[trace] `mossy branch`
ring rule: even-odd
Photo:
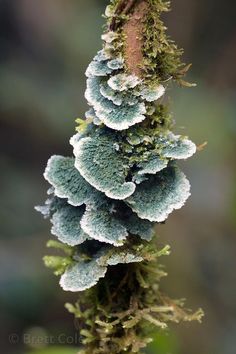
[[[165,330],[170,322],[201,320],[203,311],[192,312],[184,309],[182,301],[173,300],[160,290],[160,280],[167,275],[158,258],[170,253],[169,246],[158,249],[155,234],[155,223],[163,223],[174,210],[182,207],[190,195],[190,183],[177,164],[178,160],[189,158],[197,151],[196,145],[185,136],[177,135],[172,132],[174,124],[168,107],[162,100],[170,81],[175,81],[181,85],[192,86],[182,79],[190,67],[181,62],[182,51],[169,37],[160,15],[169,10],[169,0],[112,0],[105,13],[107,24],[103,37],[104,47],[94,58],[86,70],[87,84],[85,96],[91,108],[85,115],[86,119],[77,119],[77,133],[69,140],[73,148],[74,157],[52,156],[49,160],[43,177],[52,185],[48,192],[49,197],[44,206],[36,207],[45,217],[50,217],[53,233],[59,241],[49,241],[48,246],[64,254],[44,257],[44,263],[60,277],[60,285],[65,291],[80,292],[76,304],[66,304],[66,308],[75,316],[84,347],[81,354],[108,354],[139,353],[150,341],[153,328]]]

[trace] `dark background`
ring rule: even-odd
[[[74,118],[85,116],[86,104],[83,94],[85,89],[84,70],[101,44],[100,38],[103,21],[101,15],[108,1],[94,0],[0,0],[0,142],[1,146],[0,203],[0,222],[1,228],[0,251],[0,308],[2,340],[1,351],[6,354],[25,354],[31,352],[39,354],[76,354],[76,338],[68,349],[62,347],[68,340],[48,348],[45,343],[23,343],[22,336],[32,332],[38,338],[57,337],[62,333],[69,338],[75,334],[73,319],[63,307],[64,302],[76,299],[75,295],[63,292],[58,285],[58,280],[43,265],[41,259],[46,252],[45,243],[49,237],[49,225],[33,209],[33,205],[44,202],[47,185],[42,176],[48,157],[52,154],[73,154],[67,140],[74,132]],[[235,96],[236,72],[236,25],[235,20],[236,2],[232,0],[173,0],[171,13],[165,16],[170,33],[179,45],[185,48],[184,61],[194,63],[188,79],[198,82],[197,88],[187,89],[175,88],[169,92],[171,105],[176,121],[176,131],[188,135],[198,144],[208,141],[207,147],[182,165],[192,184],[192,197],[184,208],[171,216],[165,225],[157,228],[161,244],[170,243],[172,250],[171,256],[163,259],[170,276],[161,285],[171,296],[179,298],[186,297],[188,306],[195,309],[202,305],[206,314],[202,325],[194,323],[172,326],[169,335],[159,333],[157,343],[150,346],[149,354],[234,354],[236,346],[236,217],[236,166],[235,162],[236,110]]]

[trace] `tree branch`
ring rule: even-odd
[[[149,8],[148,4],[148,0],[140,0],[138,1],[133,1],[128,3],[125,9],[128,11],[134,6],[134,9],[131,16],[126,22],[123,27],[123,31],[125,36],[124,51],[125,56],[125,60],[127,68],[130,73],[140,77],[142,76],[142,70],[141,65],[143,61],[143,28],[145,19]]]

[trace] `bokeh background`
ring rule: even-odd
[[[85,116],[86,104],[83,94],[85,89],[85,68],[101,45],[100,37],[104,20],[101,15],[108,0],[0,0],[0,141],[1,183],[0,222],[1,228],[0,251],[0,276],[1,352],[8,354],[75,354],[77,343],[73,319],[62,306],[67,301],[74,301],[75,295],[63,292],[58,285],[58,281],[43,265],[41,260],[45,252],[45,243],[49,237],[49,223],[45,221],[33,210],[33,205],[44,202],[47,185],[42,176],[48,157],[52,154],[72,154],[68,139],[74,132],[74,118]],[[191,89],[174,88],[169,92],[171,105],[176,121],[176,131],[188,135],[198,144],[208,142],[207,147],[182,166],[192,182],[192,197],[181,211],[175,212],[164,226],[158,227],[161,243],[171,245],[172,255],[163,259],[170,276],[162,284],[163,289],[176,298],[186,297],[188,306],[195,309],[202,306],[206,314],[202,326],[196,323],[173,326],[168,334],[157,334],[157,340],[148,349],[148,354],[234,354],[236,346],[236,187],[235,179],[236,115],[235,91],[236,87],[236,27],[235,22],[236,2],[232,0],[172,0],[172,13],[165,16],[169,32],[179,45],[185,48],[184,61],[194,63],[188,79],[198,83],[198,87]],[[22,336],[30,333],[42,338],[64,334],[66,338],[73,338],[62,343],[23,343]]]

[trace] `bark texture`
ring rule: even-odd
[[[123,27],[123,31],[125,36],[125,41],[124,50],[126,65],[129,72],[139,77],[142,77],[142,70],[141,65],[143,61],[143,31],[144,23],[146,16],[148,12],[148,2],[145,0],[136,1],[133,12],[129,19],[126,22]]]

